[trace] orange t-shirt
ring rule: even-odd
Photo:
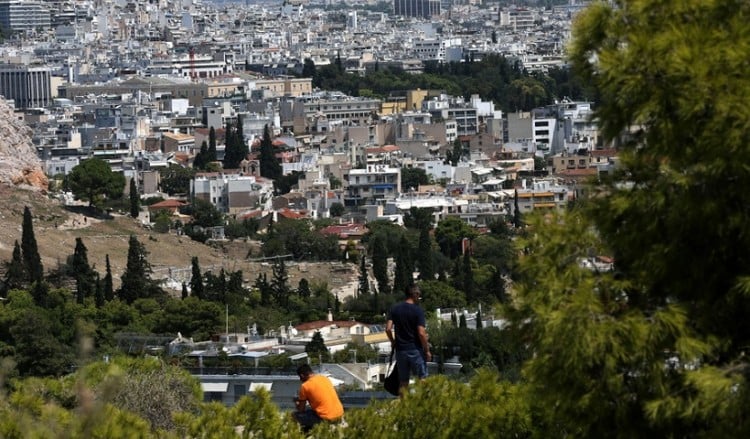
[[[313,374],[308,380],[302,383],[299,394],[299,399],[309,402],[312,409],[317,413],[319,417],[325,420],[333,421],[343,417],[344,409],[330,380],[326,377],[321,375]]]

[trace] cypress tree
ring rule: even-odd
[[[261,176],[272,180],[276,180],[282,176],[282,169],[280,164],[275,155],[271,138],[269,125],[265,125],[264,130],[263,138],[261,142],[259,158],[260,172]]]
[[[376,234],[371,241],[372,247],[372,253],[373,273],[378,285],[378,292],[384,294],[388,294],[390,291],[389,281],[387,267],[387,260],[388,256],[384,239],[377,235]]]
[[[32,296],[37,306],[44,308],[46,308],[48,304],[49,288],[48,284],[42,280],[32,283],[31,290]]]
[[[420,270],[419,278],[422,280],[434,280],[435,278],[433,257],[432,254],[432,239],[427,228],[422,228],[420,232],[418,253],[419,257],[417,260],[419,264],[419,272]]]
[[[31,213],[27,205],[24,208],[22,228],[22,240],[21,245],[22,257],[24,262],[25,272],[30,282],[40,282],[43,278],[43,267],[37,245],[34,232]]]
[[[311,296],[311,291],[310,289],[308,280],[306,278],[302,278],[299,282],[297,290],[298,295],[300,298],[307,299]]]
[[[103,291],[104,297],[106,301],[111,301],[114,299],[113,280],[111,269],[109,254],[106,254],[105,259],[106,271],[103,283]]]
[[[135,182],[135,178],[131,178],[130,183],[129,190],[130,212],[130,216],[134,218],[138,217],[140,210],[140,196]]]
[[[216,136],[215,128],[212,125],[209,130],[209,139],[206,158],[206,162],[209,163],[217,160]]]
[[[126,268],[121,277],[121,287],[119,293],[120,298],[129,304],[139,298],[154,298],[163,295],[163,292],[157,284],[150,279],[152,271],[151,267],[147,259],[148,252],[146,251],[145,246],[138,241],[135,235],[130,235],[127,262]]]
[[[208,147],[206,141],[203,141],[200,148],[193,161],[193,168],[198,170],[202,170],[206,169],[206,167],[209,161],[209,154]]]
[[[413,273],[414,269],[410,246],[405,235],[402,236],[399,242],[399,249],[397,255],[396,254],[394,285],[394,291],[399,292],[403,292],[406,288],[413,283]]]
[[[282,307],[287,308],[289,303],[288,296],[289,288],[287,284],[288,280],[288,274],[283,259],[278,258],[272,267],[273,275],[271,286],[276,302]]]
[[[234,162],[235,148],[235,141],[234,131],[232,128],[231,122],[228,119],[225,126],[225,151],[224,155],[223,164],[224,168],[230,169],[230,165]]]
[[[101,308],[106,302],[102,283],[98,273],[97,272],[95,280],[95,304],[96,308]]]
[[[193,256],[191,260],[191,268],[192,272],[190,282],[190,287],[191,295],[201,300],[204,299],[204,287],[203,278],[199,264],[198,256]]]
[[[182,300],[186,299],[189,296],[188,291],[187,285],[183,280],[182,284],[181,295]]]
[[[82,238],[77,237],[74,252],[68,264],[68,269],[75,278],[77,287],[76,298],[78,304],[83,304],[86,297],[92,296],[94,292],[94,273],[89,264],[87,254],[87,249],[83,242]]]
[[[366,265],[366,258],[363,254],[361,258],[359,279],[358,294],[363,295],[369,295],[369,282],[367,270]]]
[[[465,294],[466,299],[468,303],[475,301],[475,288],[470,254],[467,250],[463,257],[462,270],[462,288]]]
[[[238,163],[247,158],[247,156],[250,152],[244,135],[244,129],[242,120],[242,116],[238,114],[237,119],[237,124],[235,132],[235,142],[237,146],[238,157]]]
[[[16,239],[10,262],[6,263],[6,272],[4,280],[4,293],[13,289],[19,289],[23,287],[26,277],[24,263],[22,257],[21,247]]]
[[[513,224],[515,228],[519,228],[522,227],[522,221],[521,214],[518,201],[518,192],[516,189],[514,192],[514,207],[513,220]]]

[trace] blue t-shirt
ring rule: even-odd
[[[418,326],[426,327],[424,311],[418,305],[409,303],[404,301],[393,306],[390,311],[389,320],[393,321],[395,333],[395,350],[400,351],[414,349],[421,350],[421,343],[419,339]]]

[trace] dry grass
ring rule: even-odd
[[[224,243],[219,246],[208,246],[174,234],[161,234],[145,229],[134,219],[125,215],[114,215],[108,219],[97,218],[87,209],[79,207],[67,207],[41,193],[0,185],[0,202],[3,207],[0,211],[0,261],[9,261],[12,255],[14,241],[21,241],[21,229],[24,206],[29,206],[34,219],[34,231],[45,270],[52,270],[65,263],[66,258],[73,253],[76,237],[81,237],[88,251],[89,263],[103,275],[105,271],[105,256],[109,255],[116,286],[126,265],[129,237],[134,234],[149,252],[148,259],[152,266],[155,278],[165,278],[169,276],[178,281],[188,281],[190,277],[191,258],[196,255],[203,271],[211,269],[217,271],[221,268],[231,271],[242,270],[246,284],[252,284],[259,273],[264,271],[271,277],[271,267],[269,263],[249,262],[245,258],[252,245],[257,250],[257,244],[241,242]],[[340,290],[341,299],[348,294],[344,286],[356,283],[357,267],[328,263],[288,263],[290,283],[294,287],[303,276],[311,282],[326,282],[334,290]]]

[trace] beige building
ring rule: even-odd
[[[191,153],[195,145],[195,140],[194,136],[181,133],[164,133],[162,137],[163,145],[163,152],[167,153],[174,152]]]

